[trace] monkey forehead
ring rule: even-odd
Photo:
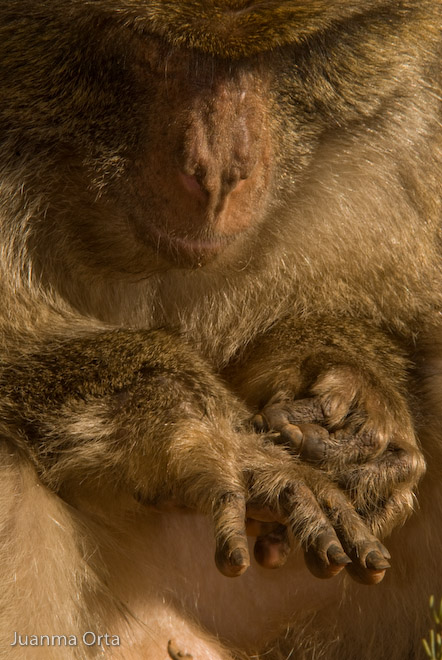
[[[196,48],[212,55],[229,58],[245,57],[289,44],[301,43],[310,35],[380,4],[382,0],[365,0],[362,11],[361,4],[351,0],[177,0],[106,0],[106,7],[114,6],[119,15],[123,13],[129,23],[133,20],[136,27],[147,30],[167,39],[172,45]]]

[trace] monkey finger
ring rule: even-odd
[[[281,444],[287,447],[302,460],[314,464],[327,464],[327,466],[360,464],[379,453],[379,445],[375,433],[362,431],[356,432],[345,428],[331,433],[325,428],[316,424],[308,423],[286,423],[280,430],[279,435],[272,440],[277,444]]]
[[[375,583],[377,571],[385,571],[388,567],[389,553],[368,528],[344,492],[323,472],[304,463],[296,463],[288,468],[282,476],[281,471],[273,472],[267,459],[271,449],[264,445],[266,462],[261,469],[256,471],[255,478],[252,484],[251,501],[267,503],[275,512],[275,517],[287,526],[289,534],[300,543],[307,552],[307,564],[314,574],[323,577],[331,577],[351,562],[360,568],[361,579],[368,583]],[[271,503],[266,486],[270,481],[273,485]],[[267,553],[267,548],[258,543],[258,552]]]
[[[214,531],[216,544],[215,559],[216,564],[221,573],[228,577],[235,577],[240,575],[250,566],[250,561],[247,538],[245,529],[246,513],[245,500],[243,496],[233,493],[228,493],[217,502],[213,510]]]
[[[361,584],[368,585],[376,585],[382,581],[386,573],[386,569],[381,569],[377,570],[373,569],[365,569],[357,564],[351,563],[346,569],[352,579]]]
[[[328,432],[324,427],[325,417],[321,403],[318,396],[297,401],[273,403],[266,406],[260,413],[256,414],[252,420],[256,430],[263,432],[279,432],[279,434],[271,437],[274,443],[284,445],[288,447],[303,460],[316,463],[324,460],[327,448]]]
[[[305,551],[304,556],[306,564],[312,574],[316,577],[323,579],[328,579],[335,576],[353,562],[345,553],[340,545],[336,545],[334,536],[324,532],[317,540],[314,548],[309,548]]]
[[[331,522],[327,517],[313,493],[304,483],[294,489],[287,489],[281,494],[280,503],[287,516],[287,526],[294,537],[301,541],[306,550],[306,562],[308,567],[316,577],[331,577],[351,562]],[[309,526],[312,531],[305,537],[305,520],[309,520]],[[370,535],[367,529],[367,537]]]
[[[307,546],[307,565],[314,574],[323,577],[331,577],[340,571],[336,567],[343,566],[348,568],[351,562],[350,575],[364,584],[375,584],[382,579],[389,565],[390,554],[383,544],[371,533],[343,492],[331,483],[323,482],[319,488],[315,487],[315,493],[318,505],[320,511],[327,512],[328,527],[324,526]],[[339,536],[339,543],[334,542]]]
[[[247,518],[246,523],[246,532],[247,536],[256,537],[264,536],[271,533],[279,527],[279,523],[275,521],[276,522],[264,522],[251,518]]]
[[[271,569],[278,568],[285,564],[291,550],[286,527],[281,524],[277,527],[268,533],[258,537],[255,543],[254,550],[254,555],[256,560],[262,567]]]
[[[373,544],[373,547],[363,556],[362,561],[357,562],[355,561],[350,565],[346,567],[347,571],[354,580],[362,584],[369,585],[377,584],[384,578],[386,571],[390,566],[389,560],[391,556],[382,544],[379,542]]]
[[[324,414],[319,399],[316,397],[309,399],[305,399],[297,401],[285,401],[267,404],[261,411],[253,416],[252,423],[255,429],[260,432],[279,431],[288,424],[308,423],[321,424],[325,423]]]
[[[274,511],[267,507],[260,506],[255,503],[247,502],[247,509],[246,532],[248,536],[257,537],[264,536],[272,532],[279,527],[282,521],[278,519]]]
[[[252,419],[252,423],[256,431],[262,432],[273,431],[279,431],[288,421],[288,417],[289,411],[281,404],[269,404],[260,412],[254,415]]]
[[[338,535],[347,555],[352,561],[351,565],[346,566],[347,570],[354,579],[364,584],[375,584],[381,581],[386,571],[390,566],[389,559],[391,558],[390,554],[383,544],[369,531],[353,507],[346,499],[343,493],[339,490],[333,494],[333,512],[331,516],[334,525],[338,531]],[[323,506],[330,506],[330,493],[326,493],[324,500],[321,495],[317,498]]]
[[[362,584],[373,585],[381,581],[390,565],[389,561],[390,555],[384,546],[373,537],[361,541],[348,548],[345,542],[336,546],[334,537],[326,531],[316,539],[314,545],[305,551],[305,559],[308,569],[318,578],[326,579],[336,576],[344,567],[352,578]],[[347,553],[343,552],[342,547],[347,548]]]
[[[297,455],[303,460],[313,463],[320,463],[326,458],[327,446],[327,442],[329,438],[329,433],[325,428],[316,424],[308,423],[303,423],[295,424],[287,423],[281,428],[279,438],[275,439],[276,444],[283,444],[291,449],[291,451]]]

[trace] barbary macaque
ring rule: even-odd
[[[410,660],[421,657],[421,638],[428,630],[427,597],[442,593],[439,552],[442,545],[442,269],[441,265],[442,167],[441,3],[437,0],[40,0],[3,0],[0,6],[0,291],[1,357],[0,376],[1,488],[0,529],[0,659],[84,660],[104,656],[118,660],[222,659],[310,660]]]

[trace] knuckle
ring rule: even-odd
[[[400,472],[404,475],[404,479],[411,478],[417,481],[423,476],[426,470],[426,463],[423,455],[417,447],[400,447],[395,450],[396,460],[398,463]]]

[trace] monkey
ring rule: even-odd
[[[427,629],[426,600],[442,588],[437,551],[441,541],[441,288],[440,243],[442,149],[441,120],[441,4],[436,0],[311,0],[47,0],[39,2],[4,0],[0,6],[1,298],[0,434],[1,438],[1,557],[0,658],[83,660],[104,657],[126,660],[269,658],[367,660],[418,658]]]

